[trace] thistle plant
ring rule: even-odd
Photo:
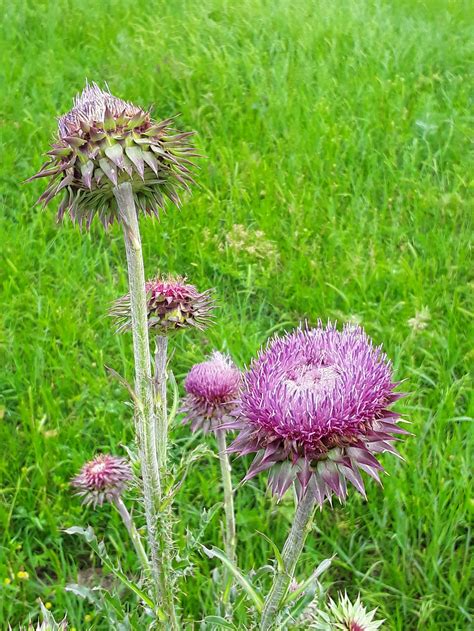
[[[239,388],[241,378],[241,374],[228,355],[215,351],[207,361],[194,365],[186,377],[184,384],[186,395],[183,402],[184,422],[190,422],[192,431],[214,432],[216,436],[223,488],[225,517],[225,530],[224,541],[226,553],[231,562],[236,562],[236,531],[231,470],[227,449],[225,431],[221,426],[225,421],[230,419],[235,409],[235,403]],[[226,587],[224,594],[224,604],[229,614],[228,600],[231,584],[229,574],[225,581]]]
[[[261,629],[266,630],[274,625],[279,609],[286,594],[312,522],[315,507],[336,496],[342,503],[347,497],[347,481],[365,496],[361,470],[380,483],[379,473],[383,468],[374,455],[386,451],[398,455],[393,443],[398,435],[408,433],[398,425],[399,415],[389,409],[392,404],[403,395],[394,391],[398,383],[392,380],[392,366],[380,347],[375,347],[361,328],[350,325],[339,331],[330,323],[325,327],[320,324],[315,329],[301,328],[283,337],[275,337],[253,362],[243,379],[237,419],[225,424],[226,428],[239,429],[239,434],[228,450],[242,455],[254,452],[256,456],[247,474],[246,480],[269,469],[269,486],[276,497],[281,497],[293,483],[297,494],[298,504],[293,523],[282,553],[283,567],[277,572],[262,613]]]
[[[156,412],[151,370],[144,270],[138,219],[138,213],[158,215],[167,196],[176,206],[180,206],[179,189],[189,189],[191,157],[195,155],[193,148],[187,144],[192,132],[174,132],[171,118],[157,123],[151,117],[151,113],[122,100],[92,83],[75,99],[73,108],[59,119],[57,136],[48,155],[48,160],[32,179],[47,177],[50,182],[38,201],[45,205],[57,195],[63,195],[58,212],[58,220],[67,212],[79,225],[89,227],[96,214],[106,228],[116,220],[122,225],[127,256],[131,320],[135,365],[135,422],[137,442],[139,446],[151,568],[156,597],[168,620],[169,628],[179,628],[175,607],[167,537],[160,537],[160,529],[167,517],[160,514],[163,497],[163,472],[166,466],[166,453],[156,451],[156,443],[166,445],[167,424]]]
[[[399,426],[400,416],[390,408],[400,398],[390,362],[359,326],[348,325],[339,331],[333,323],[302,328],[281,337],[273,337],[243,375],[228,356],[215,351],[207,360],[192,367],[184,382],[185,395],[181,409],[192,430],[215,433],[221,470],[225,513],[224,553],[215,548],[203,551],[222,560],[227,569],[223,601],[227,620],[209,617],[227,627],[231,618],[230,591],[233,577],[252,600],[263,631],[294,621],[315,594],[309,589],[331,562],[325,559],[307,580],[290,593],[289,588],[316,510],[338,498],[342,504],[348,496],[348,483],[365,497],[363,472],[379,482],[383,468],[376,456],[386,451],[398,456],[393,443],[408,432]],[[56,196],[62,196],[58,212],[59,221],[67,214],[81,226],[89,228],[96,214],[106,229],[116,221],[123,228],[128,274],[128,293],[115,301],[109,313],[116,319],[117,332],[132,332],[135,373],[134,388],[129,387],[134,403],[135,434],[141,473],[140,484],[146,522],[147,546],[143,544],[122,496],[133,478],[130,465],[124,459],[103,453],[84,465],[71,483],[86,504],[95,508],[109,502],[117,509],[130,535],[147,580],[147,590],[131,583],[124,573],[115,568],[92,529],[70,528],[65,532],[83,535],[110,570],[141,599],[146,616],[151,612],[154,626],[175,631],[183,628],[176,609],[177,579],[172,528],[173,516],[172,501],[188,469],[195,455],[184,456],[185,466],[177,471],[168,465],[169,432],[177,407],[177,386],[171,414],[167,404],[167,384],[172,375],[168,365],[168,339],[186,329],[202,330],[211,323],[214,303],[210,289],[200,292],[183,277],[157,276],[146,283],[138,219],[140,214],[159,216],[167,198],[179,207],[179,191],[189,189],[194,148],[188,144],[192,132],[175,132],[172,118],[156,123],[150,113],[91,84],[75,99],[73,109],[59,119],[57,135],[45,163],[33,178],[49,178],[49,184],[37,202],[46,205]],[[279,499],[293,486],[298,506],[281,555],[273,544],[278,563],[270,591],[265,599],[236,566],[236,530],[229,453],[256,454],[244,480],[267,470],[270,490]],[[330,600],[326,613],[314,624],[328,623],[330,627],[358,631],[377,629],[381,623],[373,620],[375,612],[367,613],[358,599],[354,605],[343,595],[338,605]],[[238,430],[236,439],[227,448],[226,431]],[[149,341],[154,342],[154,369]]]

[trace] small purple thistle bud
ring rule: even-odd
[[[185,380],[184,386],[186,393],[181,411],[185,413],[184,422],[190,422],[192,431],[201,430],[206,432],[218,429],[221,423],[227,418],[233,415],[235,408],[235,403],[241,379],[241,373],[236,367],[229,356],[215,351],[207,361],[194,365],[189,372]]]
[[[98,215],[106,229],[119,215],[113,188],[125,182],[131,183],[138,211],[158,216],[160,209],[164,209],[166,196],[176,205],[180,206],[179,189],[189,190],[189,183],[193,183],[189,167],[194,165],[188,158],[199,157],[188,143],[188,138],[195,132],[178,132],[172,128],[173,117],[156,123],[151,117],[150,112],[120,99],[94,84],[87,84],[82,93],[75,98],[73,108],[59,119],[57,136],[48,154],[48,159],[37,174],[31,177],[28,181],[44,177],[49,178],[49,184],[37,202],[45,206],[57,195],[61,194],[63,198],[58,211],[58,222],[67,211],[73,220],[89,228],[94,216]]]
[[[87,505],[100,506],[106,501],[112,502],[120,497],[129,484],[133,477],[130,465],[125,459],[107,454],[100,454],[92,460],[84,464],[79,474],[71,480],[71,485],[78,489],[77,494],[83,497],[83,503]]]
[[[168,334],[174,331],[192,327],[202,330],[212,322],[212,311],[215,305],[212,295],[212,290],[207,290],[201,293],[193,285],[186,283],[186,278],[180,277],[163,279],[158,277],[146,282],[148,326],[150,330],[154,331],[161,335]],[[122,332],[131,329],[131,320],[130,297],[128,293],[114,302],[109,312],[110,316],[116,318],[117,326],[117,332]]]
[[[331,322],[324,328],[321,323],[315,328],[300,328],[282,337],[275,337],[251,364],[243,379],[236,420],[224,424],[224,428],[241,430],[228,450],[240,454],[257,453],[245,479],[249,479],[262,471],[270,469],[269,486],[280,498],[294,482],[300,500],[310,488],[320,506],[334,494],[342,501],[347,497],[347,480],[365,497],[365,490],[360,469],[380,483],[379,472],[384,470],[374,454],[386,451],[399,455],[392,444],[396,439],[396,435],[409,433],[397,425],[400,416],[388,407],[403,395],[393,391],[398,384],[392,381],[392,366],[380,347],[375,347],[360,326],[347,325],[339,332]]]

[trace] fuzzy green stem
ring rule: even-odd
[[[221,470],[223,488],[225,519],[224,546],[226,554],[232,562],[236,563],[236,528],[233,497],[233,492],[231,474],[231,467],[227,451],[225,431],[217,429],[216,434],[218,449],[218,454]],[[231,575],[227,572],[224,578],[225,591],[224,592],[224,604],[227,616],[232,614],[229,601],[230,590],[232,582]]]
[[[305,494],[301,501],[298,504],[290,532],[284,545],[282,553],[283,568],[279,569],[275,575],[272,587],[266,598],[261,620],[260,631],[266,631],[272,628],[274,624],[282,602],[287,592],[291,581],[294,576],[295,569],[303,548],[306,537],[312,526],[312,521],[316,501],[314,493],[312,491],[312,482],[310,482]]]
[[[143,569],[146,574],[150,574],[150,567],[147,555],[142,543],[141,538],[137,530],[129,512],[122,499],[118,496],[113,502],[118,511],[127,530]]]
[[[159,462],[161,479],[165,488],[168,478],[167,467],[168,433],[167,388],[168,377],[167,372],[167,357],[168,341],[167,337],[158,335],[155,340],[154,372],[153,381],[155,404],[156,434],[156,444]],[[172,502],[167,502],[162,511],[159,526],[159,543],[161,556],[165,565],[168,578],[168,589],[170,594],[174,594],[174,585],[172,565],[174,557],[173,535],[172,530],[173,519]]]
[[[151,573],[157,598],[167,618],[167,629],[179,629],[174,606],[173,594],[169,588],[170,581],[167,575],[167,564],[163,564],[163,557],[161,553],[158,524],[161,519],[160,509],[162,487],[156,447],[156,429],[147,315],[144,268],[139,227],[132,186],[128,181],[115,187],[114,192],[123,229],[127,259],[135,369],[135,426],[140,455],[145,513],[150,554]]]
[[[167,463],[168,422],[167,413],[167,353],[168,341],[167,337],[158,335],[156,338],[155,355],[154,360],[155,367],[154,380],[155,405],[156,423],[156,441],[159,464],[161,471],[166,471]]]

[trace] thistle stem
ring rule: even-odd
[[[275,575],[272,587],[266,598],[260,625],[260,631],[266,631],[272,628],[274,624],[282,602],[287,592],[290,583],[294,575],[295,569],[303,548],[306,537],[311,528],[313,515],[316,502],[312,489],[311,481],[301,501],[298,504],[290,532],[284,545],[282,553],[283,568],[279,569]]]
[[[160,549],[159,524],[161,520],[160,508],[162,487],[156,447],[156,429],[147,315],[144,268],[139,227],[132,186],[128,181],[113,188],[123,229],[127,259],[135,369],[135,428],[140,455],[145,513],[150,554],[151,573],[157,598],[167,618],[167,629],[179,629],[167,570],[168,566]]]
[[[227,451],[225,431],[217,429],[216,434],[218,449],[218,454],[221,470],[223,488],[225,519],[224,546],[226,554],[232,562],[236,562],[236,530],[231,473],[231,467]],[[224,606],[228,615],[232,613],[229,603],[230,590],[232,582],[231,576],[227,571],[224,581],[225,588],[224,593]]]
[[[168,479],[167,470],[168,430],[167,395],[167,357],[168,341],[167,337],[158,335],[155,340],[154,370],[153,383],[155,406],[156,432],[156,446],[162,483],[166,488]],[[174,584],[172,566],[174,556],[173,551],[173,540],[172,531],[173,515],[171,502],[167,502],[161,513],[159,528],[161,555],[169,578],[167,586],[171,596],[174,591]]]
[[[117,497],[113,502],[122,519],[123,522],[126,527],[142,567],[146,574],[149,574],[150,568],[148,557],[142,543],[141,538],[137,530],[129,512],[121,498]]]
[[[159,334],[156,338],[156,343],[154,361],[155,370],[154,375],[155,413],[157,418],[156,427],[156,441],[159,464],[161,471],[166,471],[167,461],[168,426],[167,409],[167,373],[166,375],[168,338]]]

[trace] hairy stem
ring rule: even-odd
[[[226,555],[232,562],[236,562],[236,530],[231,473],[231,467],[227,451],[225,431],[217,429],[216,434],[218,449],[218,455],[220,463],[222,479],[224,500],[225,522],[224,543]],[[231,615],[232,612],[230,607],[229,598],[232,581],[230,573],[226,572],[224,580],[225,589],[224,594],[224,604],[227,615]]]
[[[269,593],[266,598],[261,620],[260,631],[266,631],[272,628],[274,624],[282,602],[287,592],[290,583],[293,577],[297,563],[302,551],[306,537],[311,528],[316,500],[312,488],[311,481],[301,501],[298,504],[290,532],[284,545],[282,553],[283,568],[279,568],[274,578],[273,584]]]
[[[156,429],[147,316],[144,268],[139,227],[131,183],[127,182],[114,187],[114,192],[123,229],[127,259],[135,369],[135,426],[140,455],[145,513],[150,554],[151,573],[154,584],[157,599],[165,613],[167,629],[179,629],[174,606],[173,594],[169,587],[168,566],[164,561],[160,545],[159,525],[162,517],[160,510],[162,487],[156,447]]]
[[[123,501],[120,497],[116,497],[113,502],[117,509],[126,527],[138,557],[143,569],[146,574],[150,574],[150,567],[148,558],[139,534],[132,519],[130,514]]]
[[[167,410],[167,353],[168,341],[167,337],[158,335],[156,338],[155,357],[154,356],[155,371],[153,380],[154,384],[156,423],[156,441],[159,464],[161,470],[166,472],[167,460],[168,425]]]
[[[163,484],[166,488],[168,479],[167,468],[168,428],[167,393],[167,357],[168,341],[167,337],[158,335],[155,340],[154,371],[153,382],[155,405],[156,435],[156,445],[160,469],[160,473]],[[173,536],[172,529],[173,519],[172,502],[166,502],[161,514],[159,529],[160,540],[159,544],[163,561],[166,566],[168,577],[168,588],[170,593],[174,593],[174,584],[172,566],[174,555]]]

